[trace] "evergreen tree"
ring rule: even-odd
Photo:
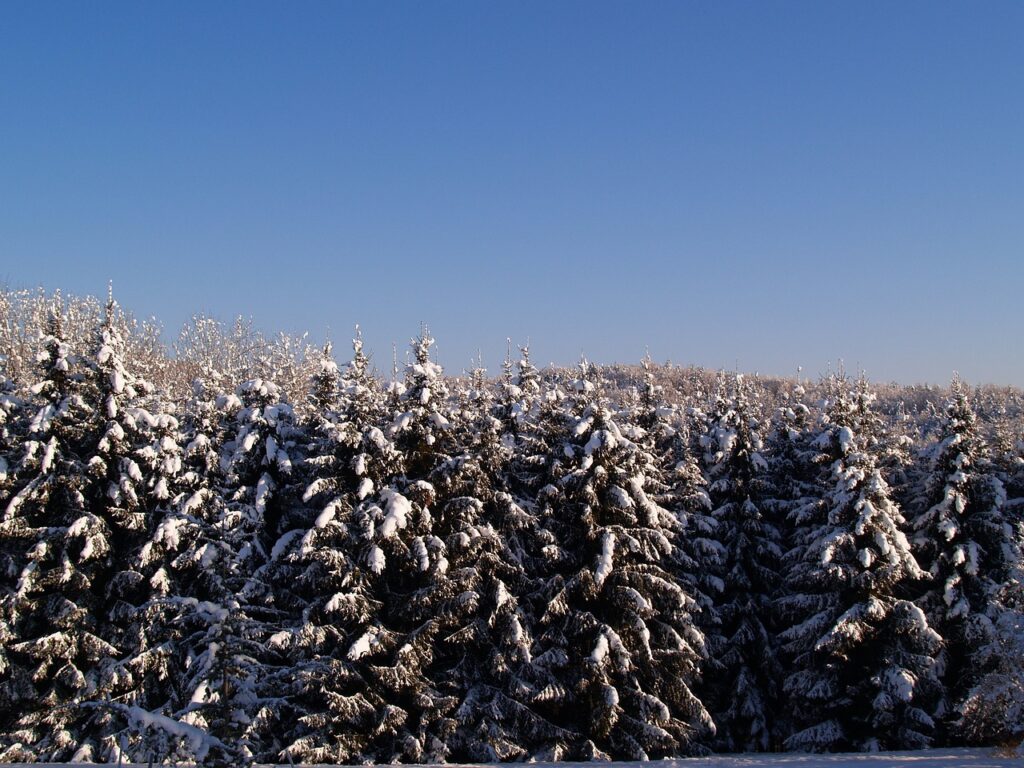
[[[310,416],[314,424],[323,419],[329,423],[338,406],[339,394],[339,372],[337,364],[333,356],[333,345],[327,341],[316,360],[316,366],[310,379],[308,398]]]
[[[115,560],[110,564],[116,576],[110,582],[107,598],[112,626],[120,629],[134,602],[138,576],[129,562],[130,554],[140,546],[146,531],[147,515],[147,488],[138,453],[149,441],[148,429],[156,424],[151,414],[140,406],[149,384],[128,370],[118,308],[112,297],[107,302],[103,323],[99,328],[87,406],[96,421],[93,431],[100,436],[88,464],[89,471],[95,479],[86,502],[89,509],[95,512],[108,529]],[[112,634],[109,639],[115,646],[119,640]]]
[[[437,465],[443,455],[444,437],[450,425],[442,410],[447,394],[447,387],[441,375],[443,370],[430,359],[430,351],[435,341],[425,329],[412,343],[413,360],[407,367],[404,387],[399,403],[399,408],[389,429],[389,433],[406,457],[406,476],[426,478]],[[442,444],[437,443],[440,436]]]
[[[246,754],[250,752],[255,758],[276,756],[281,747],[273,737],[280,701],[272,687],[266,687],[280,661],[274,648],[265,646],[265,639],[286,619],[282,608],[275,599],[270,580],[275,549],[283,545],[302,513],[294,500],[293,463],[304,437],[295,422],[291,405],[283,400],[279,388],[270,381],[256,379],[240,384],[236,394],[242,405],[234,417],[233,432],[225,442],[221,462],[225,477],[225,507],[221,527],[221,543],[227,547],[226,557],[218,561],[225,567],[224,583],[229,589],[228,601],[219,603],[226,613],[213,615],[212,629],[218,651],[214,667],[222,681],[219,693],[210,699],[218,721],[210,731],[227,744],[240,741]]]
[[[19,423],[24,407],[18,395],[13,380],[4,377],[0,382],[0,507],[6,508],[14,485],[18,447],[25,437],[21,433],[25,425]]]
[[[147,636],[137,665],[154,676],[171,678],[163,687],[169,695],[158,711],[150,709],[148,717],[166,718],[203,739],[189,744],[192,759],[200,749],[216,764],[237,765],[277,753],[280,746],[271,735],[282,703],[271,685],[278,671],[276,648],[267,641],[284,617],[271,598],[268,574],[275,536],[287,523],[292,454],[299,439],[289,405],[280,401],[278,388],[268,381],[254,380],[240,384],[236,394],[218,397],[214,411],[204,385],[196,383],[190,420],[190,440],[184,452],[185,466],[172,501],[140,557],[140,566],[147,575],[152,597],[139,611],[159,633]],[[163,749],[181,750],[181,745],[163,742]],[[171,755],[164,753],[149,756],[165,760]],[[141,747],[154,748],[147,740]]]
[[[881,387],[832,375],[818,385],[769,379],[751,383],[653,364],[538,372],[524,346],[517,365],[509,354],[495,383],[479,365],[464,377],[444,377],[426,330],[414,341],[404,374],[386,387],[374,376],[357,330],[351,363],[338,369],[330,345],[311,355],[303,339],[197,318],[170,358],[153,323],[138,323],[114,303],[0,290],[0,761],[117,761],[243,765],[256,761],[336,764],[676,757],[705,749],[907,749],[937,743],[1011,744],[1024,733],[1021,636],[1024,523],[1023,398],[1017,390],[954,385],[943,408],[937,387]],[[307,392],[294,410],[286,393]]]
[[[406,385],[401,394],[395,391],[395,403],[400,409],[386,432],[373,425],[367,429],[361,442],[363,458],[356,456],[355,471],[360,478],[351,512],[344,521],[345,551],[357,567],[344,585],[350,597],[339,594],[336,604],[348,644],[343,660],[362,698],[340,703],[340,728],[354,731],[347,742],[337,737],[330,747],[353,756],[348,762],[442,762],[456,724],[452,714],[458,698],[441,692],[429,677],[440,635],[453,603],[441,603],[448,598],[448,562],[443,541],[433,534],[435,489],[426,478],[443,458],[437,436],[446,440],[450,422],[441,410],[446,392],[440,368],[428,358],[432,339],[424,332],[414,343],[415,358],[408,368]],[[367,475],[376,455],[376,481]]]
[[[56,296],[38,354],[40,379],[32,386],[34,414],[29,422],[24,448],[16,466],[16,492],[9,498],[0,523],[5,562],[2,613],[5,626],[7,659],[0,676],[0,698],[4,703],[2,759],[58,760],[91,758],[96,748],[83,724],[79,704],[109,687],[111,662],[118,650],[103,639],[103,591],[110,576],[111,544],[109,522],[90,509],[93,482],[86,458],[95,454],[95,436],[86,396],[88,383],[65,339],[61,299]]]
[[[1019,747],[1024,731],[1024,601],[1022,597],[1022,582],[1019,575],[1015,582],[1007,586],[999,596],[993,624],[986,641],[975,651],[974,660],[982,671],[974,677],[973,684],[958,702],[957,736],[971,743],[1013,745]]]
[[[543,551],[548,561],[545,586],[546,610],[540,615],[534,664],[547,673],[547,682],[534,697],[540,711],[569,731],[580,733],[580,744],[552,744],[551,756],[557,759],[572,755],[637,759],[684,753],[713,727],[704,706],[691,691],[703,653],[703,638],[692,619],[695,602],[665,568],[675,559],[674,544],[682,529],[678,517],[655,504],[648,495],[646,475],[652,459],[623,434],[603,399],[598,396],[584,366],[584,375],[575,384],[576,396],[569,401],[560,458],[552,464],[554,483],[542,491],[543,522],[551,536]]]
[[[796,553],[797,563],[788,575],[790,593],[782,604],[801,618],[781,635],[792,664],[784,685],[799,730],[786,740],[787,748],[826,751],[922,748],[931,743],[933,727],[932,713],[939,690],[934,658],[942,642],[920,609],[903,597],[923,575],[900,528],[904,521],[868,447],[874,418],[870,411],[870,394],[863,379],[850,394],[846,379],[840,376],[832,380],[824,427],[816,442],[826,458],[822,481],[833,484],[824,496],[823,513],[817,527],[805,526],[806,535]]]
[[[816,434],[813,414],[805,402],[806,388],[798,382],[789,392],[784,393],[782,403],[777,410],[775,422],[768,440],[768,455],[770,474],[770,484],[775,497],[766,503],[784,523],[783,539],[788,547],[793,545],[789,535],[801,526],[801,512],[812,513],[819,496],[818,476],[820,467],[818,461],[822,454],[813,444]]]
[[[333,411],[327,398],[321,400],[327,411],[313,414],[313,443],[303,466],[307,485],[303,499],[317,515],[297,537],[283,538],[275,561],[274,584],[288,584],[288,592],[300,601],[291,614],[299,619],[270,640],[289,660],[284,685],[295,713],[294,726],[284,734],[282,756],[298,763],[349,763],[363,761],[383,747],[402,715],[373,689],[361,663],[361,651],[349,652],[371,628],[381,626],[382,602],[374,592],[370,569],[382,566],[377,560],[367,561],[364,511],[355,511],[378,491],[389,486],[402,470],[402,456],[377,424],[381,407],[379,392],[369,373],[359,334],[353,342],[354,356],[341,379]]]
[[[232,612],[239,608],[232,582],[235,555],[224,534],[229,521],[224,495],[225,479],[220,457],[227,427],[242,404],[235,396],[216,396],[201,379],[196,379],[185,413],[185,427],[179,439],[185,446],[180,455],[180,473],[168,472],[175,453],[167,444],[168,435],[161,436],[161,452],[171,462],[153,488],[167,490],[167,498],[157,503],[152,532],[135,559],[149,594],[135,611],[134,624],[138,629],[128,667],[143,680],[151,695],[134,703],[135,708],[120,714],[128,720],[127,758],[137,761],[201,760],[205,757],[222,764],[244,764],[251,758],[251,749],[243,739],[221,743],[219,736],[235,736],[240,729],[232,720],[232,707],[242,703],[232,689],[233,664],[240,646],[231,632]],[[207,378],[214,381],[218,374],[207,370]]]
[[[949,700],[943,708],[948,727],[953,727],[963,700],[995,662],[992,646],[999,642],[995,634],[1000,612],[999,598],[1022,561],[1013,526],[1003,514],[1006,493],[980,439],[976,418],[962,383],[954,377],[938,440],[930,458],[931,467],[920,496],[921,508],[914,522],[914,542],[919,559],[930,575],[929,587],[919,601],[932,623],[945,639],[941,669]]]
[[[446,612],[443,644],[435,664],[434,678],[459,700],[457,730],[452,741],[453,758],[478,761],[526,759],[559,734],[559,729],[536,712],[529,699],[533,679],[530,620],[519,598],[530,589],[528,569],[536,518],[518,504],[509,491],[507,469],[513,453],[502,415],[508,412],[505,404],[495,404],[483,368],[472,370],[468,390],[459,394],[463,404],[452,424],[462,451],[437,467],[432,477],[440,513],[433,529],[444,542],[449,563],[446,590],[459,609]]]
[[[710,567],[720,579],[721,587],[714,595],[714,622],[705,628],[712,660],[708,696],[717,728],[718,744],[726,751],[766,751],[773,746],[777,732],[775,721],[779,708],[782,668],[776,656],[773,628],[773,599],[778,588],[781,553],[779,532],[764,511],[764,501],[770,494],[759,424],[748,401],[750,389],[740,375],[733,378],[731,396],[720,401],[712,413],[710,428],[703,438],[715,527],[714,534],[720,545],[720,555]]]

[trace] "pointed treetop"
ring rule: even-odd
[[[965,393],[967,387],[963,381],[958,371],[954,371],[951,381],[950,388],[951,395],[955,398]]]
[[[64,304],[60,289],[55,289],[51,302],[50,301],[49,319],[54,320],[59,324],[62,322],[64,306]]]

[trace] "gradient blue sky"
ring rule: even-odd
[[[0,282],[102,294],[110,277],[122,305],[163,320],[171,337],[193,312],[251,316],[260,328],[310,332],[345,342],[358,321],[380,367],[389,368],[391,341],[404,344],[426,320],[438,339],[440,362],[456,372],[480,349],[495,372],[509,337],[530,341],[537,362],[571,363],[583,352],[598,362],[636,362],[648,346],[654,359],[779,374],[822,371],[838,357],[877,380],[946,382],[955,368],[971,381],[1024,385],[1021,298],[1024,280],[1024,2],[517,2],[216,3],[6,2],[0,7]]]

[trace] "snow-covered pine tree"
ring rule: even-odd
[[[64,336],[62,299],[55,295],[38,355],[39,379],[32,387],[31,416],[23,449],[16,466],[15,490],[0,517],[0,537],[4,552],[2,611],[8,637],[6,668],[0,672],[0,700],[5,704],[0,760],[58,760],[90,758],[95,754],[82,725],[78,703],[94,695],[106,682],[109,663],[118,651],[103,639],[103,593],[109,573],[111,546],[107,524],[88,507],[93,481],[86,463],[95,450],[95,435],[87,401],[88,383]]]
[[[508,439],[507,403],[496,404],[481,366],[471,372],[468,390],[460,394],[461,407],[450,420],[460,452],[438,465],[430,477],[437,494],[434,533],[444,541],[448,562],[445,583],[448,606],[442,612],[442,641],[434,661],[433,679],[460,702],[456,715],[458,727],[450,743],[453,759],[480,761],[526,759],[559,731],[529,705],[532,654],[529,620],[518,599],[528,588],[527,560],[536,519],[510,495],[507,470],[514,443]]]
[[[340,412],[343,438],[349,444],[355,445],[366,439],[372,427],[379,427],[381,422],[385,417],[385,398],[379,381],[371,372],[369,357],[365,353],[360,328],[356,326],[356,332],[352,342],[353,356],[346,368],[341,381],[341,408]]]
[[[400,469],[401,462],[391,441],[385,438],[378,425],[382,418],[383,404],[379,386],[369,373],[369,361],[363,351],[362,339],[357,325],[353,346],[353,357],[343,375],[339,374],[329,347],[325,349],[317,369],[312,378],[310,399],[317,407],[309,416],[307,430],[311,440],[301,470],[304,486],[303,503],[321,511],[330,503],[343,504],[341,498],[345,494],[355,494],[357,503],[370,494]]]
[[[412,341],[413,358],[407,367],[404,387],[393,422],[388,433],[405,456],[406,476],[416,478],[426,478],[448,453],[449,420],[443,411],[448,393],[441,367],[429,358],[434,341],[425,327],[420,335]]]
[[[431,473],[430,478],[441,500],[471,495],[486,497],[503,488],[502,484],[506,481],[506,469],[511,453],[508,443],[503,440],[503,424],[499,416],[502,409],[496,404],[486,377],[486,370],[479,366],[471,370],[467,389],[459,394],[460,406],[446,419],[452,432],[452,445],[461,450],[454,455],[438,464]]]
[[[652,499],[682,523],[682,527],[674,542],[674,553],[664,564],[694,602],[689,607],[692,620],[710,609],[710,582],[705,576],[712,573],[710,566],[720,558],[721,554],[716,541],[708,536],[717,523],[710,514],[711,506],[706,477],[692,449],[692,431],[694,412],[684,399],[672,407],[665,399],[663,388],[656,383],[652,366],[646,366],[646,377],[639,404],[642,409],[647,405],[648,414],[638,434],[635,425],[626,425],[631,437],[638,439],[641,449],[649,455],[645,476],[652,492]],[[695,753],[704,751],[713,734],[713,728],[697,734],[686,750]],[[692,686],[696,691],[708,660],[706,646],[698,649],[702,652],[698,672],[692,675]]]
[[[651,455],[654,461],[645,475],[650,486],[649,495],[658,505],[672,512],[683,523],[682,535],[676,540],[675,557],[670,564],[670,571],[699,606],[698,621],[713,612],[712,595],[720,591],[723,584],[715,569],[722,556],[722,548],[715,535],[718,524],[711,514],[711,501],[708,491],[708,481],[692,448],[698,441],[692,438],[694,425],[705,416],[682,403],[674,407],[669,405],[661,386],[657,384],[649,357],[642,362],[643,379],[632,423],[626,425],[643,451]]]
[[[669,404],[665,397],[664,388],[659,384],[650,355],[646,354],[641,361],[641,375],[636,404],[630,417],[631,423],[643,430],[643,445],[653,456],[659,465],[664,464],[674,452],[681,432],[685,432],[685,425],[680,413],[680,409]]]
[[[180,601],[195,592],[182,576],[185,570],[175,558],[192,550],[201,530],[194,517],[181,511],[191,499],[193,514],[198,503],[191,495],[206,483],[183,461],[182,435],[177,418],[161,408],[162,403],[152,402],[153,411],[135,409],[135,419],[144,424],[148,443],[136,452],[146,484],[148,510],[145,542],[132,553],[130,564],[135,600],[122,608],[124,628],[120,635],[124,657],[118,666],[130,688],[113,702],[102,702],[107,715],[124,722],[125,730],[109,732],[117,745],[110,758],[132,762],[188,760],[209,752],[209,742],[197,731],[173,718],[181,714],[190,694],[183,685],[188,664],[179,619],[185,612]],[[194,580],[198,574],[194,571],[187,575]]]
[[[456,714],[460,725],[454,740],[453,758],[477,761],[526,760],[555,741],[569,736],[537,711],[531,700],[539,677],[533,665],[531,615],[520,599],[532,589],[528,567],[537,519],[503,490],[484,495],[485,502],[472,495],[453,499],[446,505],[460,520],[460,529],[447,538],[452,565],[452,578],[460,595],[473,595],[471,613],[463,616],[462,626],[449,636],[449,653],[457,656],[449,674],[461,701]]]
[[[380,625],[381,599],[373,594],[361,523],[353,514],[359,505],[379,489],[387,487],[402,470],[402,457],[377,424],[381,407],[378,387],[369,375],[367,360],[358,334],[353,342],[354,356],[341,380],[334,410],[313,415],[312,443],[302,467],[306,486],[303,501],[315,515],[302,529],[285,533],[272,552],[274,585],[288,584],[289,599],[298,598],[298,611],[292,610],[293,622],[270,639],[289,663],[280,688],[287,693],[295,717],[283,735],[281,756],[298,763],[349,763],[362,761],[386,740],[386,730],[395,726],[394,708],[378,695],[363,676],[358,654],[347,653],[370,627]]]
[[[776,719],[780,709],[782,668],[777,657],[773,623],[773,601],[778,590],[781,553],[779,532],[766,510],[765,500],[771,497],[766,461],[762,454],[761,426],[749,401],[753,390],[740,374],[731,378],[731,393],[718,400],[710,415],[709,430],[701,437],[715,523],[714,536],[720,545],[718,560],[707,565],[720,580],[721,587],[713,596],[713,621],[705,627],[711,659],[703,689],[715,721],[719,748],[729,752],[765,751],[772,748],[777,738]]]
[[[520,390],[517,384],[511,354],[511,340],[507,338],[508,348],[502,366],[502,373],[498,381],[498,389],[495,413],[501,424],[501,431],[503,439],[511,448],[514,444],[514,438],[517,431],[516,419],[517,405],[520,395]]]
[[[990,442],[994,453],[993,460],[1000,471],[1000,475],[1006,489],[1011,515],[1018,522],[1024,519],[1024,424],[1014,422],[1010,416],[1004,415],[993,427],[993,436]]]
[[[935,660],[942,641],[918,606],[903,598],[923,576],[901,527],[904,522],[869,448],[875,418],[870,409],[870,393],[863,378],[852,392],[844,375],[830,380],[822,430],[815,442],[824,457],[825,513],[814,526],[805,520],[805,538],[790,556],[798,560],[787,575],[789,594],[780,602],[788,615],[800,618],[780,636],[791,661],[784,687],[798,730],[785,741],[788,748],[821,751],[908,749],[927,747],[932,741],[934,707],[939,691]]]
[[[1019,753],[1024,733],[1024,600],[1022,596],[1022,579],[1018,576],[1013,583],[1007,585],[998,597],[998,607],[988,639],[974,652],[974,660],[983,671],[975,677],[974,683],[957,703],[959,720],[956,724],[956,739],[977,744],[993,744],[1016,747]]]
[[[530,358],[529,345],[528,343],[520,347],[520,358],[517,365],[516,387],[519,395],[519,406],[516,410],[516,418],[520,420],[528,418],[537,402],[542,390],[540,373]]]
[[[214,396],[197,380],[188,413],[183,472],[149,542],[140,550],[139,566],[150,589],[150,598],[137,612],[136,621],[144,620],[148,628],[133,665],[160,681],[165,700],[151,699],[131,715],[149,723],[140,740],[132,743],[130,755],[159,760],[183,755],[195,760],[198,749],[214,765],[244,765],[257,758],[273,759],[281,748],[274,727],[284,702],[268,683],[279,671],[277,649],[266,641],[285,620],[282,611],[275,606],[268,582],[272,542],[293,506],[289,493],[292,458],[301,438],[293,421],[291,407],[280,400],[278,389],[270,382],[254,379],[239,386],[236,394]],[[167,738],[168,731],[180,730],[177,740]]]
[[[324,610],[332,614],[345,638],[342,664],[353,688],[341,690],[341,696],[358,692],[362,699],[327,702],[335,708],[324,718],[307,721],[312,728],[327,726],[325,748],[352,755],[347,762],[434,762],[443,760],[456,722],[451,716],[458,698],[441,693],[429,678],[445,610],[447,560],[444,544],[433,532],[433,505],[437,493],[426,477],[443,458],[438,434],[448,440],[449,421],[442,411],[446,391],[439,367],[429,359],[430,337],[424,332],[414,343],[415,360],[408,367],[406,388],[393,390],[393,401],[399,410],[385,432],[374,424],[364,431],[353,469],[359,481],[349,499],[354,509],[324,507],[321,517],[327,521],[340,511],[344,552],[355,566]],[[296,749],[321,748],[313,743],[296,743]]]
[[[21,417],[24,413],[24,406],[16,390],[14,382],[0,373],[0,509],[5,509],[9,500],[15,479],[15,471],[18,460],[18,450],[25,437],[21,433],[25,426]]]
[[[308,403],[310,419],[315,423],[322,419],[329,423],[338,406],[340,382],[340,376],[337,364],[333,355],[333,344],[328,340],[317,357],[313,373],[310,379],[308,391]]]
[[[232,721],[230,708],[239,704],[235,695],[220,698],[222,691],[231,689],[227,665],[239,648],[223,642],[224,636],[232,640],[230,611],[238,605],[233,580],[236,555],[223,536],[228,519],[224,496],[225,478],[219,455],[228,429],[242,405],[236,396],[219,396],[205,384],[218,378],[216,371],[208,370],[203,378],[194,380],[179,441],[185,445],[180,455],[180,473],[171,473],[177,453],[166,443],[171,434],[162,435],[159,446],[151,446],[161,466],[153,491],[159,490],[150,537],[135,559],[146,584],[148,598],[137,607],[133,619],[137,630],[127,667],[142,681],[145,694],[132,703],[130,711],[113,711],[127,720],[124,756],[133,762],[207,759],[222,764],[242,765],[251,758],[252,748],[242,739],[220,743],[219,736],[235,735],[241,727]],[[155,433],[169,431],[171,425],[158,419]],[[168,498],[159,501],[165,488]]]
[[[909,510],[913,505],[912,495],[916,477],[917,464],[914,453],[915,441],[913,434],[914,426],[911,419],[905,410],[904,404],[901,400],[896,405],[893,413],[885,426],[880,440],[878,465],[890,487],[892,498],[904,508]]]
[[[579,733],[579,744],[552,743],[550,757],[638,759],[683,754],[713,728],[704,706],[691,691],[704,652],[703,639],[691,616],[696,604],[667,569],[682,527],[677,516],[655,504],[648,495],[647,475],[652,459],[618,426],[606,401],[598,395],[585,363],[566,412],[559,457],[553,464],[552,483],[542,491],[543,523],[550,535],[543,551],[548,560],[543,594],[547,603],[538,623],[534,665],[548,672],[545,686],[533,697],[539,710],[565,729]]]
[[[277,743],[275,725],[280,700],[273,691],[266,692],[264,688],[278,662],[276,649],[265,645],[266,638],[285,621],[285,613],[276,600],[269,580],[274,546],[302,515],[294,499],[293,459],[299,461],[298,451],[305,438],[295,421],[292,406],[283,400],[279,388],[269,380],[255,379],[240,384],[235,395],[241,401],[225,443],[220,463],[225,474],[225,509],[219,533],[229,556],[218,561],[225,567],[224,582],[229,589],[228,602],[220,604],[221,612],[211,612],[217,645],[216,670],[221,680],[220,691],[208,699],[226,734],[213,727],[212,733],[226,743],[241,742],[258,759],[275,757],[283,745]]]
[[[91,576],[101,637],[119,651],[118,658],[107,661],[87,697],[88,701],[103,703],[115,698],[130,702],[145,696],[143,680],[134,674],[128,660],[139,626],[133,623],[136,607],[145,600],[147,589],[133,557],[146,538],[151,506],[147,483],[157,477],[144,477],[145,456],[151,429],[161,422],[142,406],[151,386],[131,369],[131,363],[126,357],[125,334],[128,328],[127,321],[114,299],[109,295],[88,362],[88,385],[82,388],[85,404],[91,418],[87,465],[91,478],[86,495],[86,512],[77,524],[85,525],[108,543],[107,555],[95,563]],[[116,754],[117,746],[112,739],[112,711],[107,707],[82,707],[84,741],[78,753],[83,757]]]
[[[510,492],[520,500],[533,502],[541,488],[548,484],[552,463],[564,458],[559,454],[564,429],[565,411],[568,406],[565,381],[556,376],[542,377],[530,361],[528,347],[522,347],[517,378],[518,400],[514,407],[517,424],[513,454],[508,473]]]
[[[827,458],[813,443],[818,436],[814,414],[806,403],[808,382],[803,384],[798,378],[795,386],[783,392],[767,442],[771,498],[762,500],[762,505],[776,522],[780,534],[779,543],[784,555],[780,563],[779,599],[773,607],[773,623],[776,631],[807,618],[806,611],[810,606],[801,597],[795,602],[786,598],[787,585],[792,583],[789,572],[799,566],[799,552],[820,525],[824,515],[824,492],[819,481],[821,470],[819,461]],[[776,732],[781,740],[793,731],[791,708],[780,706],[777,711]],[[786,674],[789,659],[777,648]]]
[[[146,483],[137,453],[148,441],[147,429],[150,425],[150,414],[140,407],[149,385],[128,369],[119,308],[111,296],[108,300],[98,334],[92,368],[92,384],[87,405],[96,420],[95,431],[99,436],[94,454],[88,461],[88,467],[95,480],[87,503],[92,512],[102,518],[110,532],[110,543],[119,556],[120,564],[131,571],[128,559],[141,543],[146,527]],[[122,617],[114,604],[130,595],[117,592],[132,589],[131,576],[110,583],[112,591],[109,597],[114,614],[109,617],[116,623]]]
[[[346,425],[341,414],[341,379],[331,343],[327,342],[320,352],[308,383],[307,412],[303,419],[305,443],[303,459],[295,472],[295,483],[304,489],[301,500],[293,499],[294,506],[285,511],[284,520],[277,533],[285,538],[279,539],[271,551],[270,564],[275,603],[296,618],[305,606],[305,598],[293,592],[296,575],[289,570],[296,545],[294,540],[312,527],[315,509],[322,509],[329,504],[334,508],[342,503],[341,497],[351,488],[352,464],[355,447],[344,431]]]
[[[787,548],[793,546],[792,534],[801,527],[801,509],[813,516],[814,509],[820,500],[818,478],[820,466],[815,461],[822,453],[811,444],[816,437],[812,412],[804,401],[807,391],[799,380],[790,390],[783,393],[768,440],[768,456],[771,487],[775,498],[766,501],[766,505],[773,511],[782,528],[783,540]]]
[[[8,676],[11,672],[11,663],[8,653],[9,646],[17,640],[12,622],[14,605],[6,595],[11,586],[12,578],[17,572],[23,542],[19,542],[17,536],[12,536],[8,520],[5,516],[0,519],[0,589],[4,590],[0,601],[0,637],[0,712],[10,713],[0,716],[0,728],[6,733],[16,709],[14,705],[20,688]],[[20,456],[20,445],[24,442],[25,420],[25,408],[17,394],[12,380],[5,377],[0,387],[0,511],[6,510],[15,485],[16,471]],[[7,744],[0,738],[0,746],[10,758],[25,757],[28,753],[9,752]]]
[[[959,741],[957,721],[965,698],[998,662],[994,646],[1001,642],[995,632],[1002,608],[1000,596],[1009,587],[1021,565],[1021,554],[1013,524],[1004,515],[1005,489],[982,441],[966,388],[957,376],[953,381],[938,440],[929,455],[930,469],[919,494],[920,506],[914,521],[914,543],[918,558],[930,575],[929,587],[919,599],[932,624],[946,639],[940,661],[947,699],[942,710],[947,740]]]

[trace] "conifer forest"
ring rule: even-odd
[[[368,358],[359,336],[334,347],[196,316],[170,344],[157,324],[138,320],[108,300],[4,289],[0,294],[0,762],[405,763],[650,759],[726,752],[899,750],[1012,743],[1024,734],[1024,393],[953,379],[945,386],[875,384],[843,367],[789,379],[657,364],[540,368],[525,347],[511,347],[500,371],[442,372],[424,328],[405,351]]]

